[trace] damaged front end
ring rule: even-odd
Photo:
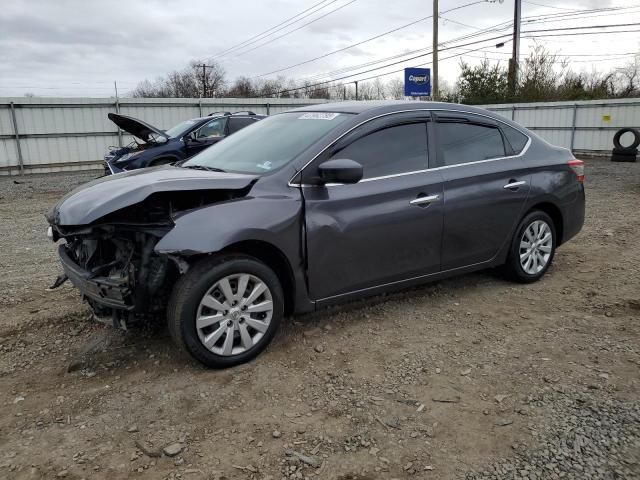
[[[133,226],[99,225],[75,231],[67,231],[58,229],[58,233],[66,239],[66,243],[59,245],[59,256],[65,274],[87,301],[98,317],[112,317],[114,323],[123,326],[128,322],[146,315],[158,314],[164,310],[172,282],[177,276],[176,270],[167,257],[155,254],[153,250],[156,244],[168,229],[156,228],[137,228]]]
[[[57,247],[64,274],[78,290],[100,320],[109,319],[115,326],[124,327],[133,322],[145,318],[163,317],[171,291],[176,280],[188,267],[188,258],[155,252],[156,245],[175,225],[174,221],[182,215],[212,204],[228,201],[246,195],[252,182],[248,182],[241,188],[168,191],[156,191],[140,202],[111,212],[83,225],[61,224],[60,219],[70,214],[72,202],[68,199],[62,201],[46,215],[51,226],[49,235],[53,241],[65,240]],[[95,209],[84,209],[83,214],[85,219],[91,218]],[[76,208],[81,198],[76,198]],[[84,195],[82,190],[75,195]]]

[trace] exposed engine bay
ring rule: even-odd
[[[68,226],[52,224],[53,241],[62,238],[66,241],[59,246],[60,259],[66,276],[77,287],[96,315],[104,322],[107,317],[116,326],[123,327],[137,320],[163,315],[171,289],[177,278],[188,269],[188,258],[193,252],[177,255],[158,254],[153,250],[161,238],[173,228],[175,220],[185,214],[211,204],[223,202],[246,195],[248,188],[240,190],[203,190],[154,193],[141,202],[113,212],[86,226]]]

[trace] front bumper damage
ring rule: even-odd
[[[175,281],[187,271],[194,256],[204,252],[178,248],[167,251],[156,251],[156,246],[176,225],[177,220],[209,205],[231,201],[246,195],[255,181],[254,176],[198,171],[173,167],[166,167],[142,171],[130,172],[98,179],[67,194],[46,215],[49,225],[47,236],[54,242],[62,242],[58,249],[64,275],[55,283],[58,287],[65,277],[76,287],[98,317],[113,317],[116,325],[142,318],[162,318]],[[183,232],[181,236],[188,237],[190,232]]]
[[[129,311],[134,311],[135,305],[132,296],[131,287],[128,278],[124,277],[115,277],[95,276],[89,271],[84,269],[74,262],[67,251],[67,244],[61,244],[58,250],[61,263],[65,274],[74,286],[79,290],[82,295],[91,300],[104,307]]]
[[[55,227],[54,237],[64,237],[65,243],[58,245],[58,253],[64,275],[78,290],[100,321],[122,327],[148,317],[155,317],[163,314],[167,303],[171,285],[179,273],[178,267],[168,256],[155,253],[154,248],[159,239],[166,233],[167,228],[157,227],[139,228],[100,225],[95,227],[89,227],[76,231],[61,231]]]

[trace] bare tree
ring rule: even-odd
[[[633,60],[623,67],[617,70],[615,77],[617,86],[617,96],[624,97],[630,97],[640,95],[640,54],[637,54]]]
[[[372,87],[375,93],[374,94],[376,99],[381,100],[387,99],[386,98],[386,87],[385,85],[379,77],[377,77],[374,81],[372,85]]]
[[[164,77],[159,77],[153,82],[146,80],[139,83],[131,93],[133,97],[196,98],[201,97],[206,92],[206,97],[213,97],[220,96],[224,93],[226,85],[225,72],[223,68],[218,64],[214,62],[208,65],[204,70],[204,77],[202,68],[197,62],[192,61],[188,67],[180,71],[173,71],[169,73]]]
[[[245,98],[250,97],[257,96],[257,92],[256,87],[250,78],[243,76],[239,76],[234,82],[230,88],[226,93],[227,96],[237,98]]]
[[[399,100],[404,98],[404,83],[401,79],[397,78],[393,78],[388,81],[386,87],[387,96],[393,99]]]

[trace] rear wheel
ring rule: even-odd
[[[168,310],[168,326],[174,341],[196,359],[208,367],[223,368],[241,364],[257,356],[271,341],[283,317],[284,308],[282,288],[276,275],[270,268],[252,257],[236,255],[211,257],[198,263],[177,282],[170,300]]]
[[[529,283],[539,280],[545,273],[551,264],[554,256],[557,242],[554,224],[549,215],[542,211],[533,211],[525,216],[520,223],[513,238],[505,269],[507,274],[511,279],[523,283]]]

